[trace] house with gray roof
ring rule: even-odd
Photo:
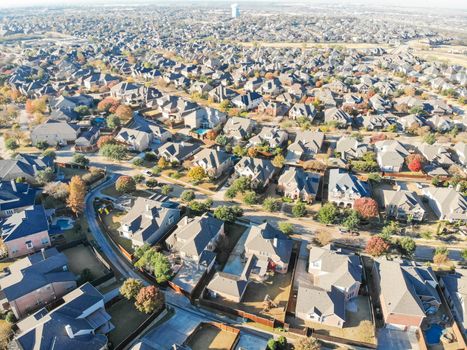
[[[383,190],[383,204],[385,208],[387,217],[402,221],[411,221],[420,222],[424,220],[425,210],[417,194],[412,192],[398,189],[400,190]]]
[[[252,187],[257,188],[265,188],[270,182],[272,178],[275,174],[277,170],[273,165],[271,161],[264,159],[248,157],[243,157],[234,167],[236,176],[239,177],[243,176],[248,177],[251,181]]]
[[[423,143],[420,145],[418,145],[418,149],[420,152],[431,165],[436,165],[447,168],[455,163],[451,153],[446,147],[442,145],[436,144],[431,145],[427,143]]]
[[[204,148],[200,152],[196,153],[193,160],[193,164],[200,166],[205,170],[209,177],[214,178],[218,178],[224,174],[230,171],[233,166],[232,155],[222,150],[218,149],[210,149]]]
[[[331,169],[329,172],[328,201],[336,204],[341,207],[353,207],[353,204],[356,199],[369,196],[369,188],[367,183],[358,179],[356,176],[342,169]]]
[[[309,203],[313,202],[316,197],[318,190],[321,176],[316,173],[306,172],[302,169],[304,168],[290,167],[278,178],[278,183],[277,190],[285,196],[294,200],[298,199]]]
[[[181,163],[185,160],[189,158],[199,151],[200,147],[199,143],[194,143],[182,141],[183,142],[166,142],[156,150],[162,158],[163,156],[167,161]]]
[[[278,127],[268,127],[264,126],[258,134],[252,137],[249,141],[249,145],[254,146],[263,145],[267,145],[272,148],[280,147],[288,140],[288,135],[286,131],[282,130]]]
[[[226,114],[216,109],[207,107],[202,107],[191,112],[184,116],[184,120],[185,126],[195,130],[199,128],[204,129],[212,129],[226,122],[227,118]]]
[[[324,141],[324,133],[320,132],[308,131],[299,131],[296,133],[296,137],[293,143],[289,145],[287,149],[286,162],[290,164],[297,163],[301,160],[306,160],[312,158],[315,154],[320,152]]]
[[[369,151],[368,145],[362,142],[358,141],[355,137],[349,136],[343,136],[337,141],[335,150],[336,156],[342,159],[347,161],[349,160],[360,159],[365,153]]]
[[[223,131],[225,135],[233,139],[237,143],[241,141],[245,140],[249,138],[253,132],[256,125],[255,121],[251,119],[247,118],[235,117],[231,117],[233,118],[229,118],[224,126]]]
[[[115,138],[115,140],[128,146],[128,150],[135,151],[141,152],[149,148],[151,136],[149,133],[135,129],[123,127],[118,133]]]
[[[399,141],[391,140],[385,140],[383,141],[379,141],[375,143],[375,147],[377,155],[377,162],[382,172],[400,172],[404,164],[405,158],[410,154],[407,150]]]
[[[15,158],[11,159],[5,159],[0,160],[0,180],[7,181],[19,179],[23,179],[30,183],[34,183],[36,182],[35,178],[38,172],[53,166],[53,159],[49,157],[39,157],[34,155],[24,154],[18,154]]]
[[[334,123],[339,127],[346,127],[352,124],[352,117],[344,111],[341,109],[335,108],[330,108],[325,110],[324,113],[324,121],[327,123]]]
[[[133,246],[138,247],[146,243],[151,245],[157,243],[170,229],[176,225],[180,217],[180,210],[172,205],[174,203],[156,201],[148,198],[141,197],[137,197],[129,212],[122,218],[119,230],[120,234],[132,241]]]
[[[453,148],[455,151],[458,157],[460,163],[464,165],[467,165],[467,143],[465,142],[459,142],[455,144]]]
[[[424,194],[428,200],[430,206],[440,220],[446,220],[453,222],[460,220],[466,222],[467,220],[467,199],[460,193],[453,188],[435,187],[427,187],[423,189]]]
[[[311,104],[297,103],[293,105],[289,111],[289,117],[294,120],[295,120],[300,117],[303,117],[310,120],[312,122],[316,115],[316,110],[314,106]]]
[[[59,253],[55,248],[50,248],[23,258],[18,260],[9,267],[9,274],[0,279],[0,284],[1,306],[3,310],[12,310],[18,320],[28,314],[60,298],[67,293],[76,288],[76,276],[72,273],[68,271],[68,262],[67,258],[63,253]]]
[[[60,349],[76,349],[103,350],[108,348],[108,339],[106,335],[116,327],[111,322],[111,316],[105,311],[104,297],[90,282],[63,296],[64,304],[51,311],[44,308],[18,323],[19,332],[13,341],[18,348],[43,350],[55,348]]]
[[[60,121],[49,119],[46,123],[36,126],[31,132],[31,141],[33,145],[37,145],[40,142],[44,142],[49,145],[54,146],[58,145],[63,146],[75,142],[78,137],[80,133],[80,128],[78,125]]]
[[[427,314],[432,314],[436,312],[441,304],[440,298],[436,289],[438,282],[431,267],[422,266],[414,262],[404,261],[400,262],[395,260],[391,261],[382,258],[375,261],[373,267],[373,277],[376,290],[380,300],[381,308],[386,327],[391,328],[405,330],[414,330],[419,329],[425,319]]]

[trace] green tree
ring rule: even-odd
[[[35,147],[40,150],[47,150],[45,149],[49,148],[49,144],[47,142],[43,141],[38,141],[37,143],[36,141]]]
[[[270,197],[267,197],[263,202],[263,207],[266,211],[271,212],[279,211],[281,207],[281,205],[280,201],[274,198]]]
[[[423,141],[426,143],[431,145],[435,143],[436,141],[436,137],[434,133],[428,133],[423,137]]]
[[[138,259],[142,258],[145,252],[152,248],[151,247],[149,244],[146,243],[141,246],[140,246],[135,249],[134,256]]]
[[[238,206],[218,206],[214,211],[214,217],[215,217],[220,220],[230,222],[234,222],[238,219],[237,218],[242,216],[243,214],[243,210]]]
[[[127,155],[127,150],[125,146],[123,145],[106,143],[101,147],[100,152],[101,155],[111,160],[120,161],[125,159]]]
[[[412,238],[408,237],[404,237],[400,239],[399,244],[402,249],[406,255],[411,256],[412,256],[415,251],[416,247],[416,243],[415,242]]]
[[[41,184],[45,184],[54,180],[55,176],[54,170],[50,167],[48,167],[43,170],[38,171],[35,178],[38,183]]]
[[[392,221],[390,223],[383,227],[383,228],[380,235],[382,238],[388,241],[390,240],[392,236],[398,234],[400,230],[398,222]]]
[[[167,184],[161,187],[161,193],[166,196],[170,194],[173,190],[172,186],[171,186]]]
[[[239,145],[237,145],[233,147],[232,151],[235,156],[240,157],[244,156],[246,154],[247,150]]]
[[[335,221],[337,217],[338,213],[338,208],[332,203],[328,202],[321,207],[318,212],[318,216],[317,217],[319,222],[326,224],[333,224]]]
[[[218,135],[215,140],[216,143],[222,146],[223,146],[227,145],[228,141],[228,138],[224,135]]]
[[[291,223],[285,222],[279,222],[278,226],[280,231],[285,234],[287,235],[291,235],[294,231],[294,227]]]
[[[182,192],[180,197],[183,202],[188,203],[194,200],[195,199],[195,195],[194,191],[190,190],[186,190]]]
[[[121,126],[121,121],[119,117],[115,115],[111,115],[107,117],[106,120],[107,127],[110,129],[115,129],[120,126]]]
[[[256,204],[258,200],[258,198],[257,194],[253,191],[248,191],[244,193],[243,201],[244,203],[250,205]]]
[[[153,272],[156,279],[157,283],[164,283],[168,281],[172,276],[172,272],[170,263],[167,257],[161,253],[157,253],[153,256],[152,260],[153,268]]]
[[[188,206],[190,209],[191,210],[198,213],[202,213],[208,211],[212,205],[212,199],[209,198],[204,201],[196,201],[194,200],[189,203]]]
[[[236,197],[237,193],[237,189],[233,186],[232,186],[228,188],[225,193],[225,198],[230,199],[232,199]]]
[[[79,165],[86,166],[90,163],[89,159],[82,154],[78,153],[75,153],[72,158],[72,162]]]
[[[306,215],[307,211],[305,203],[301,202],[302,201],[297,201],[292,208],[292,215],[295,217],[302,217]]]
[[[138,158],[135,158],[132,162],[133,165],[137,167],[139,167],[143,166],[144,162],[145,161],[141,158],[137,157]]]
[[[9,138],[5,140],[5,145],[6,149],[13,151],[20,147],[16,139],[12,138]]]
[[[48,150],[46,150],[42,152],[42,157],[46,157],[54,160],[56,159],[56,152],[50,149]]]
[[[342,224],[343,224],[343,226],[349,230],[356,230],[358,227],[360,223],[360,218],[358,212],[355,210],[351,210],[350,212],[344,220]]]
[[[282,168],[284,166],[285,160],[284,156],[281,154],[277,154],[272,161],[272,163],[275,167],[280,168]]]

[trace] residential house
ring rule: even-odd
[[[379,295],[382,314],[387,328],[415,331],[419,329],[428,314],[434,314],[442,303],[436,289],[438,282],[431,267],[421,266],[414,262],[405,261],[401,262],[397,261],[390,261],[383,258],[375,261],[373,268],[373,277],[377,295]]]
[[[330,108],[325,110],[324,113],[324,119],[326,123],[334,123],[339,127],[346,127],[352,124],[352,117],[344,111],[340,109],[333,107],[335,108]]]
[[[316,115],[316,111],[315,106],[311,104],[297,103],[293,105],[289,111],[289,117],[294,120],[296,120],[301,117],[311,120],[309,121],[313,121]]]
[[[115,328],[111,321],[111,316],[106,312],[104,296],[90,283],[86,283],[63,297],[64,303],[51,312],[44,308],[33,315],[18,323],[19,331],[13,342],[19,349],[71,349],[104,350],[108,348],[108,339],[106,335]]]
[[[386,211],[386,215],[388,218],[392,218],[403,221],[413,221],[420,222],[424,220],[425,210],[417,194],[412,192],[398,189],[400,190],[383,190],[383,200]]]
[[[328,201],[336,204],[341,207],[353,207],[355,199],[369,196],[369,191],[368,184],[360,180],[354,175],[342,169],[331,169],[329,172]]]
[[[249,141],[249,145],[254,146],[267,145],[272,148],[280,147],[288,140],[288,135],[286,131],[280,129],[280,127],[268,127],[264,126],[258,134],[252,137]]]
[[[94,126],[85,131],[76,139],[75,144],[75,150],[79,152],[93,152],[97,150],[97,140],[99,139],[100,135],[100,129],[96,126]]]
[[[36,196],[38,194],[38,190],[27,183],[17,183],[13,180],[8,181],[0,181],[0,218],[5,217],[24,210],[25,209],[31,207],[35,204]]]
[[[277,169],[274,167],[271,161],[263,159],[247,157],[243,157],[234,167],[236,176],[243,176],[248,177],[251,181],[252,187],[257,188],[266,188],[269,183],[276,172]]]
[[[132,129],[144,132],[148,134],[149,136],[150,143],[154,143],[159,144],[164,143],[168,141],[172,138],[172,134],[167,130],[154,122],[150,120],[146,119],[138,113],[134,113],[132,121],[129,126]]]
[[[197,128],[206,129],[212,129],[226,122],[227,116],[225,113],[219,111],[219,110],[207,107],[202,107],[191,112],[184,117],[184,122],[186,127],[193,129],[199,129]]]
[[[451,154],[447,148],[439,144],[435,144],[431,145],[427,143],[423,143],[417,147],[421,153],[430,164],[431,165],[435,165],[447,168],[455,163]]]
[[[224,134],[232,138],[237,142],[248,139],[252,133],[255,127],[256,123],[252,119],[246,118],[237,117],[233,117],[228,119],[223,129]]]
[[[287,150],[288,152],[286,158],[287,163],[296,163],[301,160],[305,160],[311,158],[316,154],[320,152],[324,141],[324,133],[320,132],[306,131],[298,131],[294,142],[288,146]]]
[[[383,141],[379,141],[375,143],[375,147],[377,154],[377,162],[382,172],[400,172],[402,168],[406,157],[410,154],[407,150],[399,141],[391,140],[385,140]]]
[[[439,220],[446,220],[453,222],[460,220],[466,222],[467,220],[467,199],[453,188],[431,187],[426,187],[423,191],[427,199],[430,206],[437,216]]]
[[[215,103],[220,103],[227,100],[229,101],[235,98],[235,97],[239,95],[234,91],[221,85],[219,85],[208,92],[209,99],[213,101]]]
[[[50,246],[49,227],[49,219],[45,209],[42,205],[35,205],[24,210],[10,215],[0,223],[0,231],[1,237],[7,249],[9,258],[13,258],[33,253],[36,251]]]
[[[455,144],[453,148],[457,154],[460,164],[467,165],[467,143],[465,142],[459,142]]]
[[[211,149],[203,149],[194,156],[193,164],[197,166],[201,166],[205,170],[209,177],[215,179],[220,177],[224,174],[228,173],[233,166],[232,155],[227,153],[223,150]]]
[[[59,253],[55,248],[49,248],[23,258],[18,260],[9,266],[9,274],[0,279],[0,284],[2,299],[0,302],[3,310],[11,310],[17,319],[22,318],[27,315],[46,305],[59,299],[77,287],[77,277],[72,273],[68,271],[68,262],[67,258],[63,253]]]
[[[457,272],[454,274],[443,274],[440,279],[440,285],[450,307],[453,313],[456,320],[460,326],[465,335],[467,331],[467,275],[463,272]]]
[[[200,149],[200,144],[187,142],[181,141],[183,142],[167,142],[158,148],[158,152],[160,156],[165,158],[167,161],[180,163],[192,156]]]
[[[343,136],[337,141],[335,150],[336,156],[348,161],[349,160],[360,159],[365,153],[369,151],[368,145],[364,143],[359,141],[354,137],[348,136]]]
[[[130,211],[122,218],[119,230],[120,234],[126,238],[130,239],[135,247],[141,246],[146,243],[151,245],[157,243],[178,221],[180,217],[180,210],[169,202],[161,202],[146,198],[141,197],[137,197]]]
[[[388,120],[386,114],[379,114],[375,115],[367,115],[362,117],[362,124],[365,129],[371,131],[380,130],[384,130],[388,128],[392,123]]]
[[[78,125],[49,119],[46,123],[36,126],[31,132],[31,141],[33,145],[37,145],[40,142],[44,142],[49,145],[54,146],[58,145],[63,146],[75,142],[78,137],[80,132],[80,128]]]
[[[259,106],[263,99],[261,95],[256,92],[247,92],[247,93],[237,96],[231,101],[234,106],[242,110],[246,111],[250,111],[254,109]]]
[[[290,167],[279,177],[277,190],[285,196],[295,200],[299,199],[306,202],[310,203],[314,201],[317,195],[321,176],[318,174],[304,171],[303,168]]]
[[[259,104],[258,108],[258,112],[273,117],[284,117],[287,113],[289,111],[289,107],[287,104],[279,102],[269,101],[264,100]]]
[[[0,160],[0,180],[10,180],[23,179],[30,183],[35,183],[35,177],[38,172],[53,166],[53,159],[49,157],[40,157],[32,155],[24,154],[18,154],[14,159],[10,159]]]
[[[141,152],[145,150],[149,147],[151,140],[151,134],[140,130],[123,127],[118,133],[115,138],[116,141],[124,144],[128,146],[129,150]]]

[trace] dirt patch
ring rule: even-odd
[[[193,350],[204,350],[208,349],[217,350],[228,350],[232,347],[238,335],[231,332],[224,331],[212,325],[208,324],[204,324],[199,327],[195,332],[190,340],[187,345]]]

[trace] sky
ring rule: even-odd
[[[326,3],[359,4],[382,5],[412,7],[447,8],[467,10],[467,0],[326,0],[281,0],[282,3],[294,2],[305,3]],[[0,0],[0,8],[5,7],[37,6],[46,5],[64,5],[68,4],[73,5],[89,3],[93,4],[104,3],[112,3],[114,2],[130,4],[137,2],[156,3],[170,2],[180,4],[184,2],[194,3],[197,0],[125,0],[70,0]],[[271,0],[255,0],[257,1],[247,1],[250,2],[270,2]],[[219,0],[201,0],[202,2],[215,1],[219,2]],[[232,3],[237,2],[241,4],[242,0],[232,0]],[[273,1],[280,1],[278,0],[272,0]],[[225,2],[230,2],[226,0]]]

